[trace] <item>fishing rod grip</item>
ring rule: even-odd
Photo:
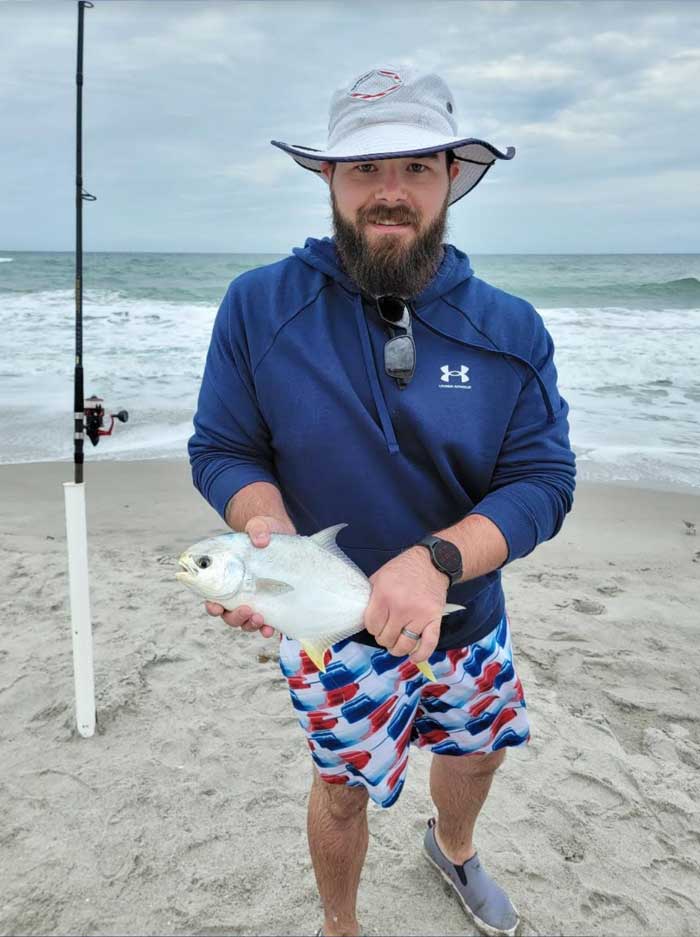
[[[75,483],[79,485],[83,480],[84,446],[84,394],[83,389],[84,383],[82,366],[77,363],[75,368],[74,395],[74,453]]]

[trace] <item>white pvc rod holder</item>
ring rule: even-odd
[[[95,730],[95,710],[92,629],[90,610],[88,566],[86,509],[84,483],[64,482],[71,616],[76,714],[77,729],[82,737],[91,737]]]

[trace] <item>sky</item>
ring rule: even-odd
[[[96,0],[85,16],[83,177],[85,189],[98,199],[84,206],[84,250],[286,253],[307,238],[331,234],[328,186],[268,142],[272,139],[319,148],[325,147],[330,94],[370,68],[412,66],[439,73],[453,90],[460,133],[517,149],[513,161],[496,163],[476,189],[449,210],[449,240],[469,253],[700,252],[700,4],[693,2],[498,0],[306,2],[295,0],[245,2],[200,0]],[[69,0],[0,0],[0,250],[73,250],[75,241],[75,136],[77,4]]]

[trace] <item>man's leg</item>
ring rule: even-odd
[[[495,771],[505,758],[505,748],[493,753],[456,756],[433,754],[430,775],[430,793],[438,812],[436,834],[437,844],[453,863],[460,865],[475,854],[472,840],[476,820],[489,792]]]
[[[317,771],[313,767],[313,781],[309,798],[307,828],[309,847],[319,892],[325,915],[323,934],[327,937],[355,937],[360,933],[356,914],[356,901],[360,877],[368,845],[367,808],[368,795],[365,787],[352,787],[328,783],[320,778]]]

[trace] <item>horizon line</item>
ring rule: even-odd
[[[486,251],[482,252],[476,251],[469,256],[616,256],[700,256],[700,251],[608,251],[604,252],[572,251],[567,252],[557,251],[539,251],[533,252],[511,251]],[[282,257],[291,255],[291,250],[286,252],[241,250],[231,251],[137,250],[83,250],[83,256],[90,254],[136,254],[230,256],[238,255],[251,256],[269,256]],[[28,253],[51,254],[66,254],[75,255],[76,250],[22,249],[7,249],[0,247],[0,254],[19,254]]]

